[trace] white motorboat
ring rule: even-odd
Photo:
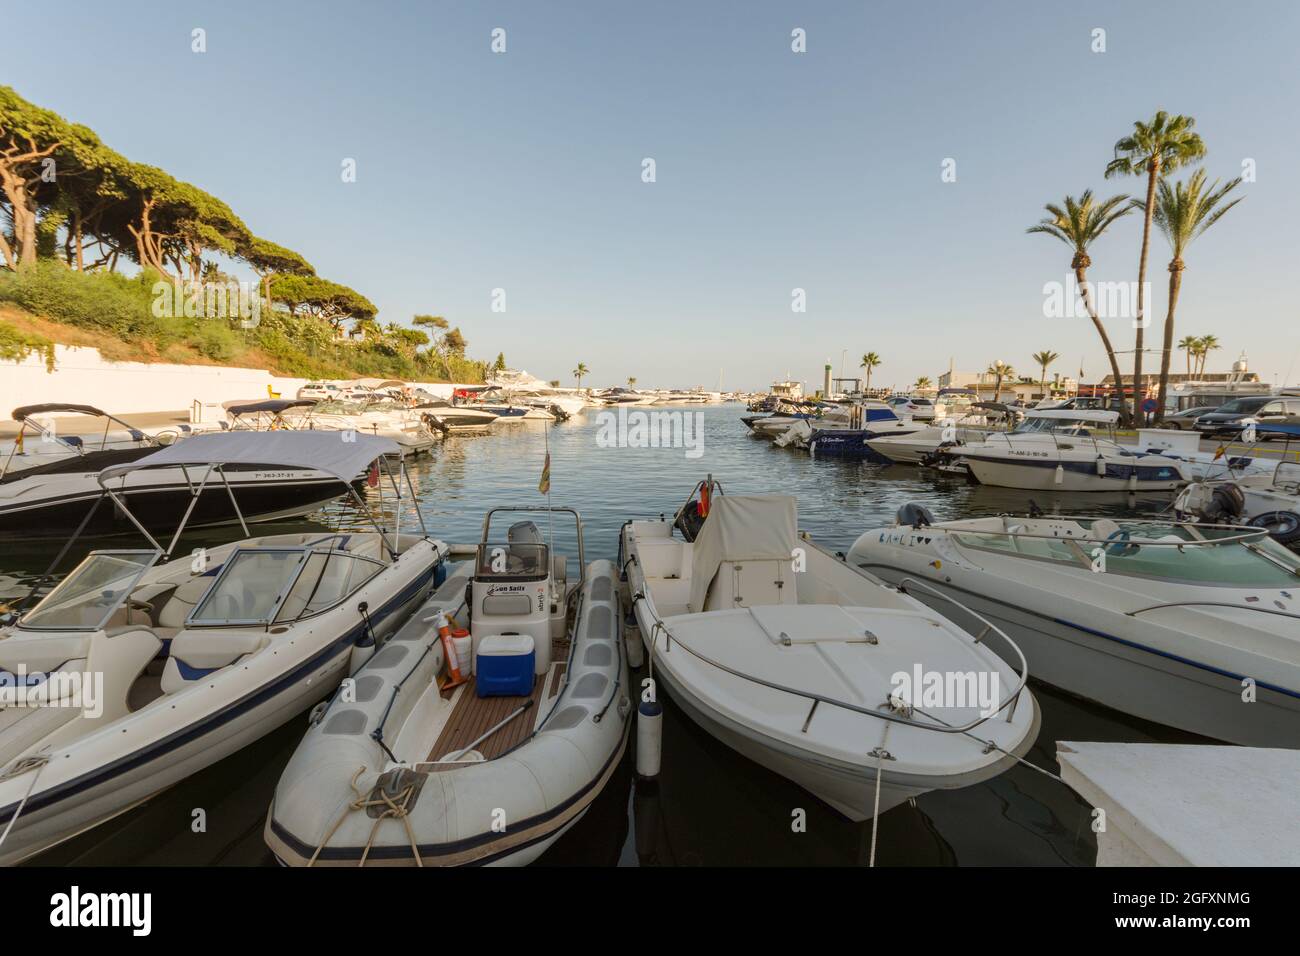
[[[1228,479],[1196,481],[1184,488],[1174,500],[1174,510],[1178,515],[1188,518],[1215,522],[1232,521],[1263,529],[1278,543],[1291,547],[1300,546],[1300,462],[1274,461],[1265,473],[1237,474]]]
[[[482,433],[490,430],[500,417],[495,413],[481,408],[454,405],[445,400],[431,397],[414,407],[421,413],[425,422],[432,428],[444,434],[457,434]]]
[[[472,555],[357,675],[351,700],[340,691],[318,715],[283,773],[266,823],[265,839],[279,860],[290,865],[523,865],[537,858],[582,817],[612,776],[624,752],[632,707],[622,642],[616,566],[603,560],[584,565],[581,521],[572,509],[553,508],[548,519],[572,517],[578,525],[578,580],[567,580],[565,556],[553,555],[533,521],[516,522],[502,541],[490,531],[494,513],[549,510],[506,508],[487,514],[480,543],[465,550]],[[469,623],[468,654],[456,664],[467,681],[457,686],[437,625],[445,616]],[[369,809],[388,805],[401,806],[400,817],[379,825]]]
[[[975,443],[986,441],[992,434],[1002,430],[998,422],[1010,420],[1008,406],[991,403],[975,403],[964,414],[947,418],[915,431],[883,434],[868,439],[866,443],[871,452],[894,463],[924,464],[942,447]]]
[[[1100,426],[1113,430],[1119,413],[1106,410],[1030,409],[1023,424],[1011,432],[990,435],[986,441],[939,448],[940,457],[966,466],[978,482],[999,487],[1052,491],[1173,491],[1189,480],[1181,460],[1125,448],[1112,439],[1096,437],[1091,430]]]
[[[812,402],[802,402],[782,401],[777,403],[769,413],[744,416],[740,419],[753,434],[773,440],[787,432],[790,428],[800,422],[810,422],[821,414],[824,409],[823,404]]]
[[[632,389],[617,386],[595,394],[606,405],[653,405],[659,401],[659,396],[653,393],[636,391]]]
[[[307,411],[314,408],[318,400],[310,398],[288,399],[233,400],[221,403],[227,417],[222,424],[225,429],[235,431],[268,431],[299,428]]]
[[[104,469],[140,461],[165,445],[146,444],[88,449],[77,443],[67,455],[36,456],[39,463],[0,475],[0,539],[132,534],[136,526],[117,502],[129,503],[132,511],[150,532],[172,528],[185,516],[190,528],[278,520],[309,513],[341,493],[336,477],[314,468],[288,468],[272,463],[233,465],[221,474],[221,481],[202,482],[202,473],[183,466],[122,471],[107,487],[118,501],[108,501],[99,477]],[[308,402],[274,400],[251,403],[235,403],[227,427],[239,431],[287,427],[278,416],[284,406],[312,405]],[[238,509],[231,499],[232,491],[240,496]],[[358,486],[365,476],[353,476]]]
[[[363,401],[342,400],[319,402],[309,407],[288,409],[282,413],[285,419],[298,429],[337,431],[370,435],[387,439],[397,444],[401,455],[414,455],[429,450],[440,440],[441,435],[431,430],[417,410],[405,408],[388,399],[369,398]]]
[[[159,544],[111,487],[116,477],[146,469],[184,466],[204,473],[204,482],[230,467],[275,463],[285,469],[312,469],[332,475],[340,491],[350,491],[353,477],[395,449],[392,442],[360,434],[348,443],[326,433],[283,432],[200,435],[100,474],[105,494],[128,513],[151,547],[140,550],[94,550],[37,604],[0,628],[0,864],[13,864],[92,828],[263,736],[327,695],[401,625],[445,573],[446,546],[419,530],[401,532],[401,506],[414,498],[403,466],[396,475],[384,464],[394,492],[400,492],[395,527],[367,533],[321,532],[250,537],[170,561],[186,525],[184,517],[168,545]]]
[[[1217,739],[1258,747],[1300,747],[1300,558],[1268,539],[1262,530],[1227,526],[1192,525],[1160,520],[1002,516],[933,523],[924,509],[909,504],[896,525],[864,532],[847,554],[850,564],[890,581],[921,579],[945,596],[959,599],[1007,631],[1023,649],[1035,677],[1069,692],[1136,716]],[[930,604],[929,594],[907,588]]]
[[[923,422],[915,421],[908,415],[901,416],[896,408],[876,399],[862,399],[849,404],[836,406],[825,411],[815,419],[808,421],[810,432],[806,444],[811,456],[825,458],[862,459],[871,457],[870,441],[887,436],[905,436],[917,433],[927,427]]]
[[[97,452],[139,450],[141,454],[188,435],[189,428],[163,429],[151,434],[93,406],[59,403],[46,403],[19,407],[13,410],[12,419],[19,424],[18,434],[13,439],[0,445],[0,478],[12,476],[24,470]],[[92,436],[64,432],[55,426],[57,420],[48,416],[67,414],[104,419],[103,430]]]
[[[635,616],[650,658],[651,676],[696,723],[741,754],[800,785],[852,819],[862,821],[929,790],[963,787],[996,775],[1033,744],[1039,721],[1037,704],[1025,686],[1026,670],[1009,667],[984,641],[1006,639],[992,626],[977,639],[915,599],[842,561],[798,533],[795,498],[779,495],[724,495],[711,479],[701,483],[674,520],[632,521],[623,526],[620,552]],[[927,683],[979,684],[989,691],[978,705],[974,693],[938,694],[923,700],[906,685]],[[1008,640],[1006,654],[1018,654]]]

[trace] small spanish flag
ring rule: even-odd
[[[550,457],[549,451],[546,453],[544,465],[538,487],[539,492],[543,494],[549,494],[550,488]]]

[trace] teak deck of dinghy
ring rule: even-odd
[[[539,718],[549,707],[549,703],[559,692],[567,665],[561,656],[546,674],[535,678],[533,690],[530,696],[498,696],[482,698],[477,696],[475,677],[451,692],[458,694],[453,711],[427,758],[431,763],[467,747],[479,737],[531,699],[532,707],[475,747],[486,760],[494,759],[525,740],[532,732]],[[426,764],[421,769],[433,771],[464,765],[449,763],[444,765]]]

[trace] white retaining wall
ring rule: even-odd
[[[56,369],[47,373],[43,356],[32,354],[20,363],[0,362],[0,420],[7,420],[16,406],[53,402],[91,405],[116,415],[190,409],[195,401],[208,406],[231,400],[268,398],[268,387],[285,398],[293,398],[307,379],[272,376],[267,370],[216,366],[106,361],[96,348],[55,346]],[[444,398],[451,395],[451,384],[424,384],[425,389]]]

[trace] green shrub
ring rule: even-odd
[[[0,320],[0,360],[18,362],[22,361],[33,352],[38,352],[43,355],[48,372],[53,372],[55,367],[55,350],[54,343],[38,335],[22,332]]]
[[[159,354],[175,346],[185,346],[212,362],[227,364],[267,364],[253,349],[270,360],[276,373],[311,378],[344,379],[367,376],[419,380],[483,381],[486,365],[459,355],[442,356],[430,350],[416,352],[402,340],[337,341],[328,323],[316,317],[263,309],[259,325],[245,329],[235,320],[153,315],[154,287],[159,274],[147,269],[133,278],[114,273],[76,271],[57,261],[44,260],[15,271],[0,269],[0,303],[10,303],[36,315],[84,330],[104,333]],[[0,342],[0,359],[22,358],[34,350],[48,347],[47,362],[53,363],[52,343],[8,329]]]

